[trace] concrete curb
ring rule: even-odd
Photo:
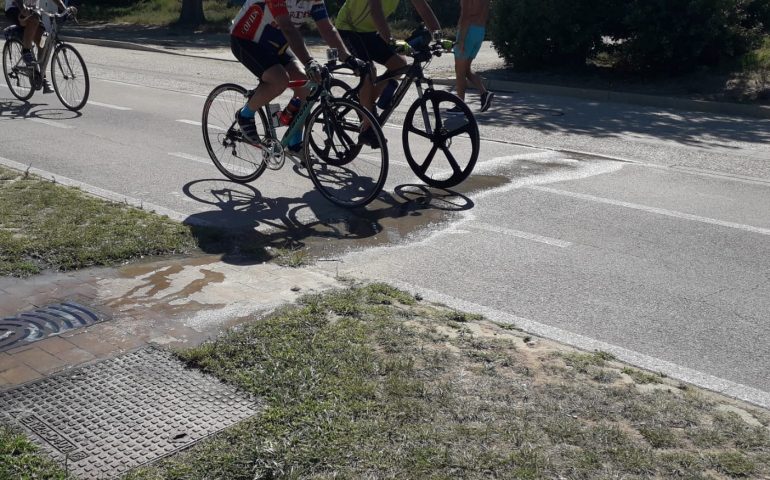
[[[536,84],[492,79],[488,79],[488,88],[493,91],[506,92],[523,92],[546,95],[563,96],[604,102],[621,103],[643,106],[693,111],[723,115],[770,119],[770,106],[742,104],[726,102],[704,101],[673,97],[570,87],[542,84]],[[61,36],[62,40],[74,43],[80,43],[107,47],[128,49],[231,62],[236,62],[237,60],[184,53],[158,47],[122,41],[77,37]],[[455,84],[453,78],[434,79],[434,83],[438,85],[450,86]]]

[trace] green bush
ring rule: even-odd
[[[493,3],[489,27],[494,46],[499,53],[515,69],[528,69],[557,66],[576,66],[585,65],[586,59],[601,46],[603,29],[613,17],[610,13],[621,4],[620,0],[497,0]]]
[[[700,66],[715,66],[746,53],[760,43],[762,28],[761,17],[767,14],[767,0],[631,0],[626,5],[627,10],[623,21],[628,37],[623,39],[620,48],[624,66],[633,71],[666,72],[679,72],[690,71]]]

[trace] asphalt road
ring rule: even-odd
[[[35,95],[28,104],[13,100],[6,86],[0,86],[0,163],[32,166],[50,174],[75,180],[107,197],[132,201],[185,221],[249,226],[264,234],[318,223],[357,235],[343,243],[323,237],[323,260],[313,268],[391,282],[435,299],[583,347],[607,349],[625,360],[770,407],[770,188],[770,121],[729,117],[528,94],[498,93],[492,111],[478,115],[483,140],[481,158],[472,178],[457,192],[428,191],[428,199],[406,164],[400,145],[401,122],[412,95],[386,125],[392,169],[383,199],[371,206],[372,215],[359,218],[330,207],[312,188],[310,181],[294,170],[271,171],[245,188],[225,181],[208,160],[198,124],[205,95],[216,85],[226,81],[248,84],[253,81],[239,63],[80,45],[92,77],[91,103],[78,115],[62,109],[54,95]],[[399,203],[415,196],[423,192],[420,202]]]

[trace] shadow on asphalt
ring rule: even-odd
[[[744,142],[766,145],[770,140],[770,120],[727,116],[707,113],[668,110],[656,107],[647,107],[607,102],[589,101],[563,97],[510,93],[499,93],[490,111],[476,116],[479,126],[502,127],[518,126],[535,130],[548,135],[587,135],[597,138],[614,138],[632,135],[647,136],[702,148],[722,148],[736,150],[743,148],[734,142]],[[510,95],[512,99],[503,105],[503,98]]]
[[[82,112],[73,112],[63,107],[59,108],[37,108],[40,107],[49,107],[49,105],[42,103],[30,103],[30,101],[24,101],[0,99],[0,119],[28,119],[35,118],[47,120],[65,120],[77,118],[82,116]],[[56,101],[55,97],[52,98]]]
[[[305,250],[314,257],[333,257],[349,249],[377,246],[394,243],[430,225],[445,222],[451,213],[474,208],[474,202],[466,195],[454,191],[409,184],[397,186],[392,193],[382,192],[379,197],[364,209],[350,210],[336,207],[314,190],[309,191],[300,197],[266,198],[255,187],[217,179],[201,179],[186,184],[183,188],[184,194],[194,201],[217,208],[189,216],[185,221],[191,228],[201,249],[206,253],[222,255],[225,262],[243,265],[263,262],[271,258],[270,248]]]

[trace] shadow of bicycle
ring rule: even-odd
[[[408,184],[397,186],[392,193],[383,192],[367,208],[350,210],[335,206],[313,189],[299,197],[265,197],[253,186],[215,179],[202,179],[185,184],[183,191],[188,198],[216,208],[189,216],[184,222],[190,225],[201,249],[207,253],[222,255],[223,261],[239,265],[261,263],[272,259],[274,249],[306,250],[313,257],[330,259],[350,250],[396,243],[407,239],[425,228],[445,222],[451,214],[473,208],[474,202],[465,195],[453,191]]]
[[[83,112],[74,112],[64,108],[38,108],[41,107],[50,107],[46,104],[42,103],[32,103],[29,101],[21,101],[13,99],[0,99],[0,119],[38,119],[50,121],[69,120],[81,117]]]

